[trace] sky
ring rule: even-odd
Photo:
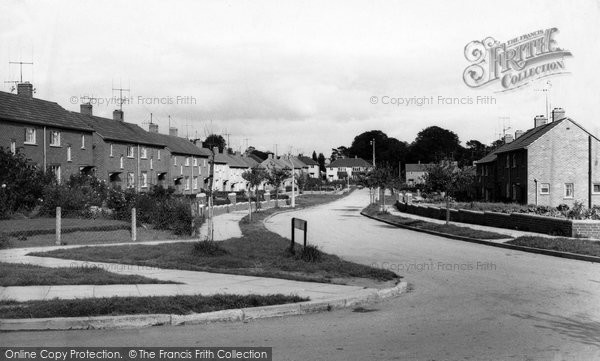
[[[563,107],[567,115],[596,135],[600,132],[598,117],[600,78],[600,0],[557,1],[284,1],[38,1],[0,0],[0,76],[4,82],[19,80],[19,67],[9,61],[34,62],[23,66],[23,80],[34,83],[35,97],[56,102],[69,110],[78,111],[83,97],[93,97],[95,115],[111,118],[119,92],[112,89],[125,88],[128,100],[123,106],[126,120],[146,128],[151,118],[165,134],[170,125],[178,128],[179,135],[202,138],[211,133],[224,134],[233,149],[244,149],[248,144],[262,150],[311,154],[315,150],[329,156],[332,147],[349,146],[357,134],[376,129],[402,141],[411,142],[422,128],[436,125],[456,132],[463,144],[473,138],[489,144],[502,134],[532,128],[534,115],[546,113],[546,94],[552,107]],[[478,88],[467,87],[462,74],[471,63],[465,58],[465,46],[472,41],[492,37],[500,43],[548,27],[559,29],[553,40],[573,55],[564,58],[566,73],[543,78],[504,93],[498,82]],[[415,99],[434,99],[428,104],[416,105]],[[13,84],[3,82],[0,91],[10,91]],[[490,99],[489,104],[477,104],[477,99]]]

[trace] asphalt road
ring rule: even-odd
[[[307,219],[309,226],[309,242],[318,244],[321,248],[350,260],[395,270],[409,282],[411,291],[405,295],[373,305],[363,313],[344,310],[327,313],[238,323],[128,330],[0,333],[0,345],[39,346],[43,345],[130,346],[273,346],[275,360],[590,360],[600,359],[600,264],[544,256],[457,241],[399,229],[360,216],[359,211],[368,201],[368,193],[360,190],[337,202],[308,210],[281,214],[270,219],[267,225],[271,229],[289,237],[289,223],[292,216]]]

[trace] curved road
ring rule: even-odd
[[[238,324],[218,324],[116,331],[4,333],[2,344],[27,346],[55,345],[124,346],[176,345],[185,346],[273,346],[275,360],[533,360],[585,360],[600,359],[600,264],[551,257],[462,242],[396,228],[362,217],[359,213],[369,199],[367,191],[356,191],[344,199],[311,209],[280,214],[267,221],[268,228],[288,237],[290,217],[294,216],[306,219],[309,225],[309,242],[318,244],[325,251],[335,253],[349,260],[391,269],[404,276],[411,286],[408,294],[374,305],[365,312],[339,311],[279,319],[267,319]]]

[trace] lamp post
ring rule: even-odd
[[[374,168],[375,166],[375,140],[374,137],[370,143],[372,146],[372,164]]]
[[[289,155],[289,160],[292,166],[292,173],[291,171],[292,178],[291,187],[292,185],[292,190],[291,207],[294,208],[295,208],[295,189],[294,191],[295,185],[295,177],[293,160],[291,155]]]

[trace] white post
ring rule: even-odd
[[[292,160],[291,155],[290,155],[289,159],[292,166],[292,192],[291,207],[294,208],[295,208],[295,189],[294,191],[295,185],[295,180],[294,165]],[[278,200],[275,201],[278,202]]]
[[[61,207],[56,207],[56,239],[55,244],[57,245],[61,245]]]
[[[137,239],[136,216],[136,208],[132,208],[131,213],[131,238],[134,243]]]

